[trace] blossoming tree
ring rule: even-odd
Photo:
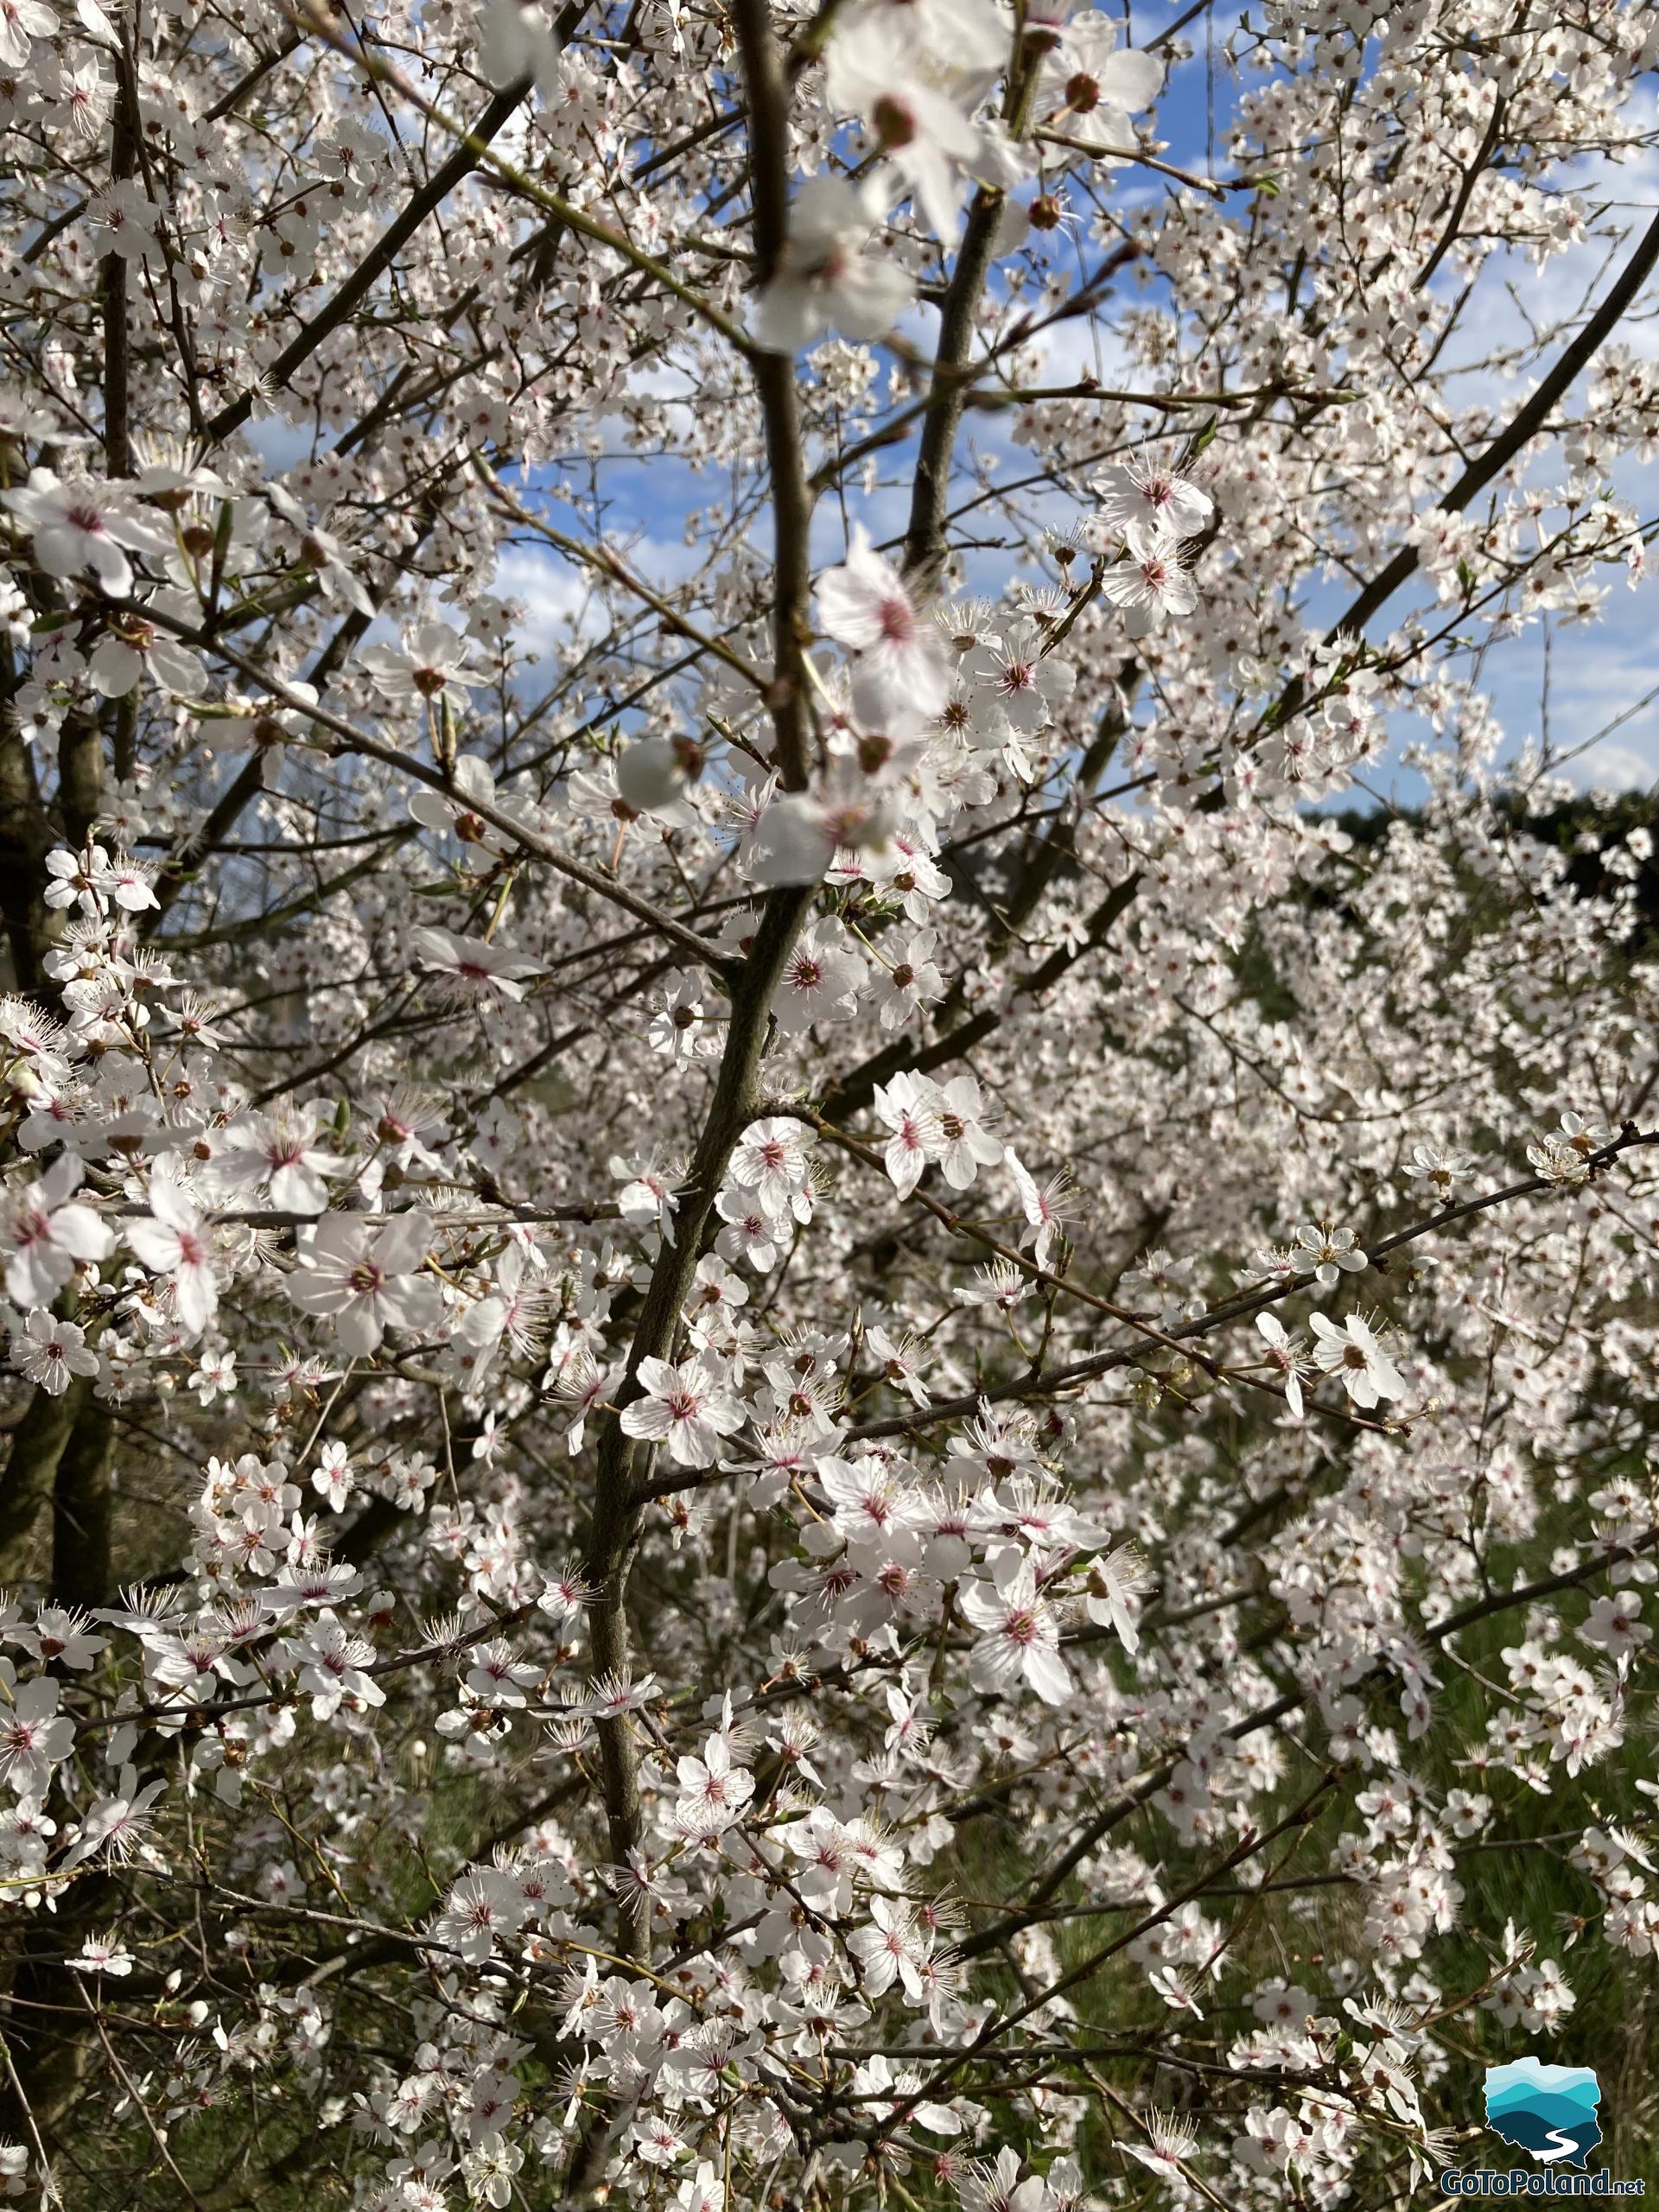
[[[1602,2126],[1639,2158],[1659,1930],[1652,1764],[1659,1000],[1651,840],[1639,807],[1562,813],[1564,736],[1503,726],[1518,652],[1580,635],[1643,577],[1642,464],[1659,442],[1651,185],[1659,20],[1630,0],[1313,0],[1101,12],[1053,0],[392,0],[374,13],[201,0],[0,0],[0,497],[3,1414],[0,1494],[0,2191],[41,2205],[746,2208],[1385,2205],[1478,2152],[1479,2066],[1529,2047],[1620,2071]]]

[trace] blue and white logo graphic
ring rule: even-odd
[[[1485,2110],[1488,2126],[1507,2141],[1529,2152],[1540,2164],[1583,2165],[1590,2151],[1603,2139],[1596,2113],[1601,2095],[1598,2076],[1591,2068],[1549,2065],[1529,2055],[1510,2063],[1486,2069]]]

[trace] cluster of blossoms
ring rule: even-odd
[[[1649,802],[1580,791],[1554,741],[1505,730],[1518,683],[1643,582],[1639,470],[1659,448],[1659,375],[1635,346],[1659,244],[1628,228],[1659,31],[1630,0],[1268,3],[1236,32],[1050,0],[392,0],[368,18],[0,0],[0,2196],[37,2202],[277,2203],[315,2192],[366,2212],[626,2203],[632,2212],[1389,2205],[1465,2156],[1482,2063],[1540,2040],[1611,2065],[1659,1955],[1650,1587],[1659,1572],[1659,890]],[[1200,104],[1217,142],[1203,175],[1177,165]],[[1401,746],[1412,804],[1374,804]]]

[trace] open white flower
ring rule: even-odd
[[[1084,1608],[1090,1621],[1098,1625],[1111,1624],[1127,1650],[1133,1654],[1139,1649],[1139,1634],[1134,1603],[1156,1587],[1155,1580],[1133,1544],[1124,1544],[1090,1560],[1086,1573]]]
[[[1197,607],[1198,593],[1173,537],[1136,522],[1123,528],[1124,557],[1108,569],[1103,580],[1102,591],[1112,603],[1125,609],[1144,626],[1154,625],[1167,615],[1189,613]]]
[[[833,764],[829,774],[812,790],[775,796],[758,821],[747,849],[747,870],[753,880],[764,886],[815,883],[822,880],[840,853],[880,851],[886,847],[897,817],[896,795],[847,760]]]
[[[320,1214],[327,1208],[328,1192],[325,1179],[347,1173],[350,1163],[315,1143],[324,1109],[315,1102],[302,1107],[282,1103],[271,1114],[251,1114],[238,1118],[226,1131],[226,1145],[212,1163],[217,1185],[229,1192],[264,1192],[274,1210],[305,1215]]]
[[[1072,1693],[1072,1681],[1059,1650],[1058,1626],[1054,1613],[1038,1590],[1035,1571],[1028,1556],[1015,1546],[1005,1546],[990,1558],[991,1579],[976,1578],[963,1584],[957,1601],[963,1616],[980,1633],[969,1656],[969,1674],[976,1686],[983,1691],[1007,1694],[1026,1681],[1046,1704],[1063,1704]]]
[[[884,1163],[900,1198],[909,1197],[927,1166],[938,1157],[943,1140],[938,1121],[938,1090],[925,1077],[912,1071],[899,1071],[886,1084],[874,1086],[874,1103],[876,1114],[892,1133],[884,1149]]]
[[[509,855],[515,848],[515,840],[474,810],[482,805],[531,827],[534,808],[512,793],[498,791],[493,771],[480,755],[465,753],[455,760],[450,780],[453,795],[423,785],[410,795],[409,810],[413,818],[441,833],[450,834],[464,845],[473,845],[498,855]]]
[[[108,1224],[91,1207],[73,1198],[84,1175],[83,1163],[73,1154],[65,1154],[35,1182],[10,1186],[0,1217],[0,1249],[8,1252],[4,1279],[7,1295],[22,1309],[48,1306],[82,1265],[97,1263],[114,1249],[114,1236]]]
[[[435,1324],[441,1306],[437,1283],[420,1271],[430,1243],[431,1227],[423,1217],[407,1214],[375,1230],[336,1214],[302,1233],[297,1272],[288,1280],[288,1296],[302,1311],[332,1320],[342,1347],[353,1357],[365,1357],[378,1350],[389,1326],[421,1332]]]
[[[493,993],[517,1003],[525,998],[524,981],[542,971],[537,963],[522,959],[505,948],[482,939],[463,937],[434,926],[420,926],[412,932],[411,943],[422,965],[447,977],[447,995],[462,1003],[486,1001]]]
[[[1302,1224],[1294,1229],[1290,1255],[1303,1272],[1312,1274],[1315,1281],[1326,1289],[1336,1287],[1343,1274],[1363,1272],[1369,1264],[1368,1255],[1358,1246],[1355,1230],[1319,1223]]]
[[[1091,479],[1090,486],[1098,500],[1098,520],[1108,528],[1125,532],[1133,527],[1178,539],[1198,534],[1206,527],[1214,512],[1212,499],[1188,479],[1178,474],[1154,456],[1141,452],[1102,471]]]
[[[1395,1400],[1405,1395],[1408,1385],[1385,1351],[1372,1326],[1358,1314],[1349,1314],[1339,1327],[1321,1313],[1311,1316],[1311,1326],[1317,1341],[1313,1348],[1313,1357],[1323,1371],[1338,1375],[1347,1393],[1357,1406],[1369,1408],[1382,1399]]]
[[[844,565],[821,576],[817,591],[818,618],[824,633],[857,653],[853,672],[855,705],[878,728],[893,709],[929,715],[941,712],[950,690],[950,674],[938,629],[915,605],[899,573],[874,547],[863,525],[855,524]]]
[[[83,1941],[80,1954],[65,1961],[70,1969],[78,1973],[107,1975],[117,1978],[125,1977],[132,1972],[135,1961],[118,1934],[112,1932],[105,1936],[89,1933]]]
[[[207,685],[205,667],[200,658],[168,632],[136,613],[117,616],[90,656],[89,671],[95,688],[105,697],[124,696],[146,679],[160,688],[189,698],[200,698]],[[197,611],[182,599],[175,597],[155,603],[185,620]]]
[[[835,330],[856,341],[877,339],[891,329],[914,299],[914,283],[892,254],[868,244],[878,214],[868,194],[843,179],[826,176],[803,183],[791,205],[785,245],[775,273],[758,297],[753,321],[754,341],[766,352],[792,353]]]
[[[386,645],[372,646],[359,657],[381,693],[393,700],[421,699],[432,703],[447,696],[459,707],[466,706],[471,689],[486,679],[472,667],[475,650],[472,640],[444,623],[430,620],[417,624],[404,636],[401,650]]]
[[[694,738],[683,734],[639,739],[625,746],[615,759],[615,774],[618,791],[626,804],[641,814],[674,810],[702,772],[706,751]]]
[[[22,71],[29,60],[33,39],[48,39],[59,29],[57,12],[41,0],[0,0],[0,67],[10,71]]]
[[[161,1777],[140,1786],[137,1771],[130,1764],[123,1766],[116,1793],[96,1800],[64,1858],[63,1866],[66,1872],[105,1851],[112,1865],[126,1865],[143,1848],[154,1818],[154,1805],[165,1792],[167,1783]],[[72,1725],[66,1720],[62,1725],[73,1734]]]
[[[702,1757],[683,1757],[676,1763],[679,1796],[675,1816],[689,1832],[703,1834],[715,1834],[741,1817],[754,1793],[753,1774],[734,1763],[728,1738],[717,1732],[706,1738]]]
[[[919,1970],[931,1948],[929,1940],[918,1927],[912,1910],[905,1900],[876,1895],[868,1901],[874,1925],[857,1929],[847,1939],[849,1950],[860,1961],[861,1986],[867,1999],[880,1998],[898,1980],[912,2002],[924,2002],[927,1992]]]
[[[0,1781],[19,1793],[44,1793],[54,1768],[68,1758],[73,1747],[75,1730],[72,1718],[59,1712],[61,1688],[57,1679],[41,1675],[17,1688],[0,1710]]]
[[[51,468],[32,468],[25,487],[0,493],[0,501],[32,532],[35,557],[48,575],[67,580],[89,569],[100,586],[113,597],[130,595],[135,578],[123,548],[160,556],[170,550],[170,538],[134,504],[124,486],[82,477],[60,482]]]
[[[1045,65],[1043,98],[1066,116],[1083,121],[1083,133],[1091,145],[1132,153],[1135,146],[1130,117],[1151,105],[1162,87],[1164,70],[1156,56],[1139,49],[1117,48],[1117,22],[1099,10],[1091,10],[1068,24],[1058,49],[1049,55]]]
[[[942,71],[995,72],[1008,63],[1011,51],[1011,26],[991,0],[855,0],[844,18],[848,33],[857,26],[875,41],[885,41],[887,50],[912,59],[919,48]]]
[[[1300,1378],[1311,1370],[1311,1364],[1299,1333],[1287,1332],[1280,1319],[1270,1313],[1257,1313],[1254,1325],[1265,1342],[1268,1359],[1284,1376],[1284,1394],[1289,1412],[1298,1420],[1304,1416],[1304,1400]]]
[[[920,929],[896,937],[882,950],[887,956],[875,974],[872,1001],[884,1031],[901,1028],[921,1007],[943,996],[944,979],[931,956],[938,942],[938,932],[931,929]]]
[[[917,69],[912,54],[895,45],[885,25],[865,20],[839,33],[830,42],[826,67],[826,92],[833,106],[855,113],[864,121],[880,151],[902,175],[923,218],[941,238],[953,238],[959,222],[964,181],[981,154],[982,141],[979,129],[965,111]]]
[[[1070,699],[1077,683],[1073,665],[1058,657],[1044,655],[1042,638],[1034,622],[1021,620],[1010,623],[1001,634],[974,647],[961,664],[961,675],[972,680],[987,702],[990,717],[1020,736],[1029,736],[1052,721],[1055,711]]]
[[[833,920],[817,922],[803,933],[791,952],[772,1002],[772,1016],[785,1035],[798,1035],[817,1021],[849,1019],[856,1008],[857,995],[868,975],[867,963],[848,944],[842,926]]]
[[[199,1334],[213,1319],[218,1306],[218,1288],[209,1226],[168,1162],[159,1162],[151,1178],[149,1196],[151,1215],[128,1223],[125,1233],[128,1246],[145,1266],[169,1277],[177,1316],[193,1334]]]
[[[620,1416],[624,1432],[634,1439],[665,1444],[671,1458],[679,1465],[695,1468],[713,1465],[721,1437],[734,1433],[743,1425],[744,1413],[741,1402],[702,1359],[690,1359],[677,1365],[649,1357],[640,1362],[637,1376],[644,1395],[632,1402]]]
[[[984,1103],[976,1078],[964,1074],[937,1088],[933,1111],[942,1176],[953,1190],[965,1190],[975,1181],[980,1166],[995,1166],[1004,1157],[1001,1141],[988,1131],[991,1111]]]
[[[53,1396],[62,1396],[73,1377],[97,1375],[100,1363],[97,1355],[86,1348],[84,1331],[73,1321],[60,1319],[43,1306],[28,1313],[14,1331],[10,1357],[12,1366]]]
[[[753,1193],[765,1212],[777,1220],[791,1216],[804,1224],[811,1218],[812,1157],[817,1140],[807,1125],[785,1116],[764,1116],[747,1125],[731,1155],[728,1168],[732,1184]]]

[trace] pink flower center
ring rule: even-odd
[[[884,600],[880,604],[878,615],[883,639],[891,643],[907,643],[915,637],[917,626],[914,612],[907,600],[898,597]]]

